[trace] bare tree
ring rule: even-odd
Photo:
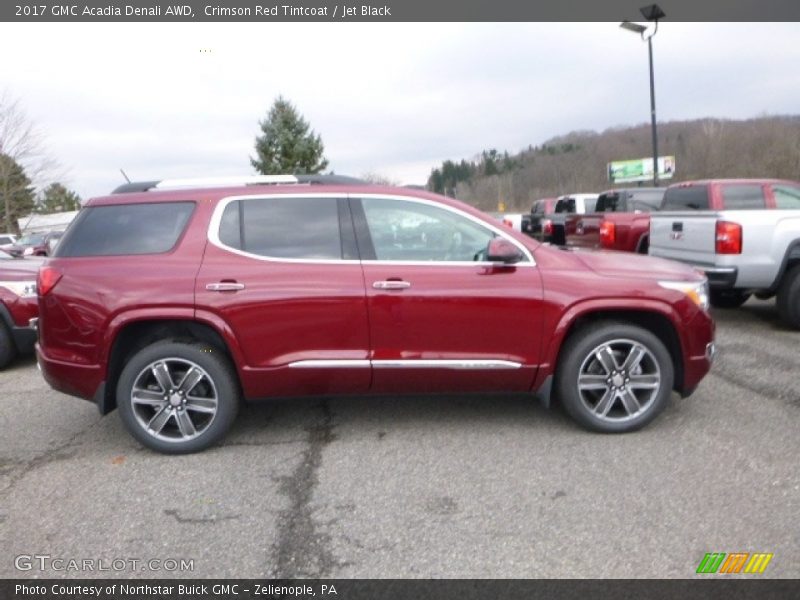
[[[0,208],[2,212],[0,221],[4,222],[7,229],[17,230],[13,199],[25,191],[19,186],[27,187],[32,181],[35,186],[44,184],[47,180],[56,176],[57,163],[45,150],[41,134],[26,114],[18,100],[11,97],[6,91],[0,94],[0,155],[7,159],[0,161]],[[23,167],[28,182],[24,183],[15,173],[16,166]]]

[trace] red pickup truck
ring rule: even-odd
[[[582,215],[576,214],[568,215],[565,229],[566,245],[572,247],[599,248],[647,254],[649,233],[650,211],[659,210],[666,188],[632,188],[606,191],[599,195],[594,213]]]

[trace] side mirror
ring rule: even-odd
[[[489,241],[487,249],[487,260],[491,262],[500,262],[506,264],[513,264],[522,260],[523,256],[519,248],[508,240],[502,237],[495,237]]]

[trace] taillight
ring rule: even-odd
[[[62,274],[57,268],[45,266],[39,269],[37,279],[37,290],[39,295],[43,296],[49,293],[56,285],[62,276]]]
[[[553,223],[550,219],[546,219],[542,221],[542,233],[545,235],[552,235],[553,233]]]
[[[615,225],[613,222],[602,220],[599,230],[599,233],[601,245],[606,247],[611,246],[615,243]]]
[[[741,254],[742,250],[742,226],[736,223],[724,221],[716,221],[716,239],[715,250],[717,254]]]
[[[504,218],[502,223],[508,227],[513,229],[513,223],[510,219]]]

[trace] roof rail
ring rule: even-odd
[[[112,191],[112,194],[143,192],[155,187],[159,182],[157,179],[152,181],[129,182],[119,186]]]
[[[225,187],[256,185],[300,184],[311,185],[362,185],[368,183],[363,180],[348,176],[336,175],[300,174],[296,175],[260,175],[169,179],[126,183],[119,186],[113,190],[112,194],[140,192],[152,190],[160,190],[190,188]]]

